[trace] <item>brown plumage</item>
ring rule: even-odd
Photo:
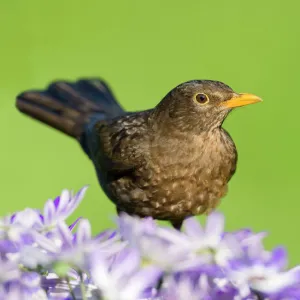
[[[156,219],[169,220],[179,229],[185,217],[211,212],[216,207],[227,191],[227,183],[235,172],[237,160],[237,152],[231,137],[221,126],[228,113],[235,107],[257,102],[261,99],[251,94],[237,94],[228,86],[218,81],[200,80],[189,81],[178,86],[165,96],[161,102],[153,109],[140,112],[126,113],[116,101],[107,85],[102,81],[95,79],[91,80],[81,80],[74,83],[56,82],[48,87],[47,91],[31,91],[23,93],[17,97],[17,107],[23,112],[52,126],[79,140],[84,151],[88,154],[95,166],[100,184],[110,199],[115,203],[118,210],[141,216],[151,216]]]

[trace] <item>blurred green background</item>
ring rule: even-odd
[[[266,230],[271,233],[267,241],[268,247],[280,244],[286,245],[289,251],[292,265],[300,261],[298,235],[300,202],[299,189],[300,150],[299,99],[300,41],[299,3],[293,0],[277,1],[210,1],[188,0],[184,1],[166,0],[92,1],[56,0],[49,1],[27,0],[0,1],[0,132],[1,136],[0,161],[1,194],[0,215],[28,206],[41,208],[46,199],[57,196],[63,188],[78,189],[86,184],[91,184],[87,196],[73,218],[80,215],[90,219],[96,231],[112,225],[111,216],[115,213],[113,207],[99,188],[93,167],[75,141],[20,114],[15,108],[15,97],[20,91],[30,88],[42,88],[53,79],[75,79],[82,76],[101,76],[109,82],[123,106],[129,110],[139,110],[152,107],[172,88],[181,82],[192,79],[213,79],[223,81],[237,91],[254,93],[265,99],[263,103],[239,109],[232,113],[225,123],[225,127],[235,140],[239,154],[238,170],[230,183],[228,196],[223,200],[220,208],[227,216],[227,229],[237,229],[241,227],[251,227],[256,230]]]

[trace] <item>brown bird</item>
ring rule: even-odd
[[[174,227],[180,228],[183,220],[187,217],[211,212],[218,204],[227,191],[227,184],[236,170],[237,154],[235,145],[229,134],[222,127],[222,123],[233,108],[261,101],[260,97],[250,94],[238,94],[222,82],[207,80],[193,80],[179,85],[169,92],[155,108],[139,112],[125,112],[118,103],[106,83],[97,79],[85,79],[75,82],[58,81],[52,84],[44,91],[27,91],[17,96],[17,108],[24,113],[49,125],[77,139],[94,164],[100,184],[107,195],[116,205],[118,212],[124,212],[142,217],[149,216],[158,219],[171,221]]]

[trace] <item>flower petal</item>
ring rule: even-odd
[[[86,219],[81,219],[79,223],[78,228],[76,235],[76,243],[78,244],[82,244],[86,241],[90,240],[91,238],[91,227],[90,222]]]
[[[212,212],[207,218],[206,224],[205,231],[207,235],[216,236],[221,236],[223,233],[224,229],[225,219],[223,214],[216,212]]]
[[[53,240],[48,239],[47,237],[37,232],[35,232],[34,234],[33,232],[34,239],[37,244],[43,249],[49,252],[54,253],[58,253],[59,249]]]
[[[61,194],[59,199],[56,204],[58,204],[57,205],[56,209],[57,213],[65,213],[67,205],[71,199],[71,192],[66,189],[64,189]]]
[[[85,186],[77,192],[72,199],[68,204],[67,210],[66,213],[66,217],[70,216],[75,210],[78,206],[84,197],[86,192],[88,188],[88,186]]]
[[[54,218],[55,214],[55,205],[53,201],[52,200],[48,200],[45,205],[44,208],[44,216],[43,214],[44,220],[44,224],[46,225],[50,225],[52,222]]]
[[[69,230],[72,231],[80,220],[83,218],[81,217],[77,218],[69,227]]]
[[[147,288],[156,286],[157,283],[162,274],[162,272],[159,268],[155,267],[149,267],[139,271],[132,276],[124,289],[123,288],[121,299],[132,300],[140,299],[143,295],[143,293]]]
[[[287,266],[287,252],[285,248],[283,247],[276,247],[272,252],[270,260],[267,264],[274,267],[279,271],[283,269]]]
[[[200,238],[204,235],[204,231],[198,220],[194,217],[189,217],[191,218],[187,218],[183,223],[184,232],[190,237],[196,237]]]
[[[116,255],[115,260],[114,260],[112,265],[112,269],[116,270],[116,272],[115,276],[118,278],[129,276],[138,268],[140,261],[140,256],[137,251],[137,250],[127,248],[121,251]]]
[[[68,247],[72,247],[73,236],[67,225],[63,222],[59,222],[57,226],[58,232],[62,241],[64,246]]]
[[[22,211],[16,213],[14,219],[14,224],[18,224],[25,228],[33,228],[38,229],[42,227],[42,223],[41,221],[39,212],[36,210],[28,208],[27,208]]]

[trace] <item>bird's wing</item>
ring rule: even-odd
[[[132,114],[130,115],[124,116],[110,122],[98,122],[94,127],[94,139],[96,138],[98,142],[98,146],[92,158],[96,166],[102,170],[113,175],[118,175],[132,171],[141,165],[144,161],[147,145],[146,141],[147,133],[147,126],[145,116],[144,114]]]

